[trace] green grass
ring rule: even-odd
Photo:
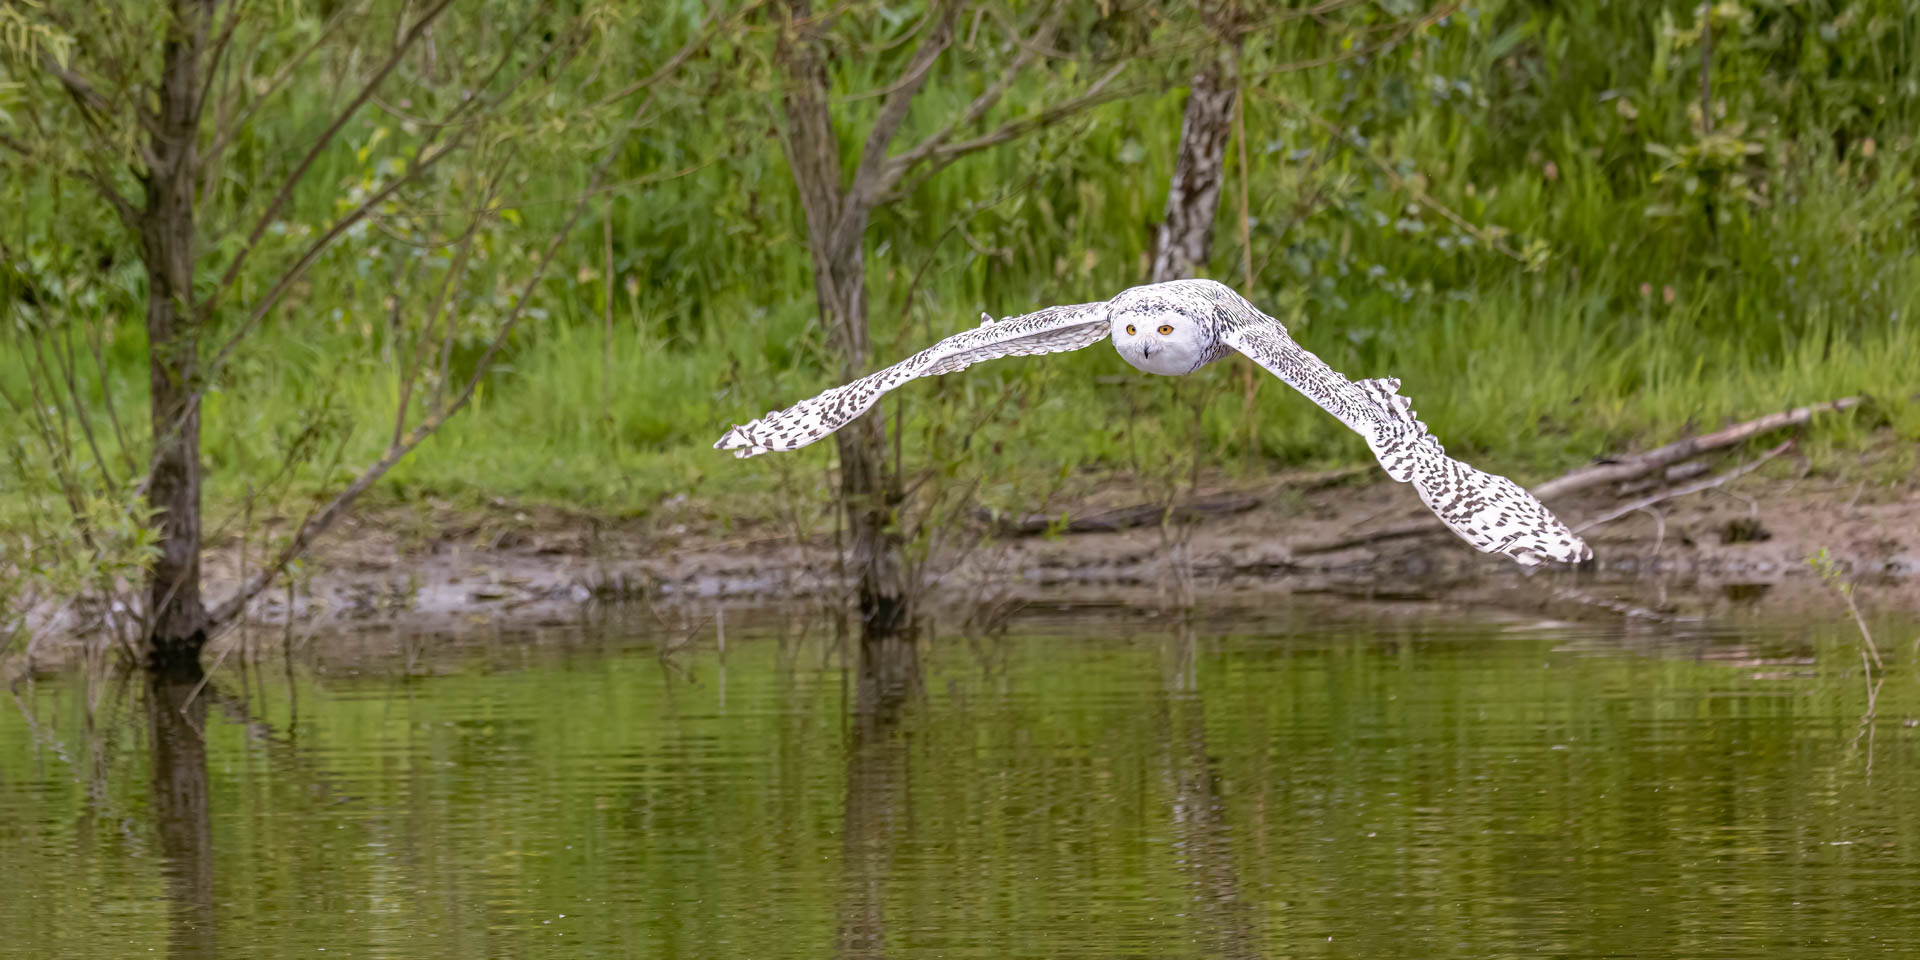
[[[1690,5],[1483,3],[1375,58],[1268,76],[1264,69],[1340,48],[1342,35],[1293,26],[1249,39],[1246,71],[1260,78],[1246,103],[1254,302],[1288,323],[1297,339],[1352,377],[1394,375],[1450,451],[1530,481],[1594,457],[1793,405],[1864,393],[1873,403],[1823,422],[1808,446],[1827,461],[1884,437],[1920,439],[1911,370],[1920,369],[1920,253],[1914,242],[1919,17],[1894,2],[1756,9],[1747,20],[1716,24],[1717,131],[1756,148],[1722,158],[1696,122],[1699,50],[1685,41]],[[632,516],[685,493],[722,511],[765,511],[782,485],[815,485],[833,445],[738,464],[708,448],[723,429],[834,383],[817,326],[803,221],[774,128],[778,109],[759,32],[739,39],[745,65],[702,61],[615,166],[622,181],[698,168],[672,180],[617,190],[580,225],[472,406],[375,488],[373,501],[513,499]],[[867,232],[877,365],[976,321],[1056,303],[1105,298],[1138,280],[1166,188],[1183,99],[1178,89],[1096,109],[1065,126],[961,161],[876,218]],[[1198,450],[1241,474],[1364,461],[1361,441],[1274,381],[1263,382],[1250,434],[1234,361],[1181,384],[1142,376],[1099,345],[1076,356],[1005,361],[899,391],[907,466],[1010,492],[1068,471],[1154,471],[1167,463],[1142,451],[1194,450],[1192,398],[1205,397]],[[390,330],[388,296],[422,307],[451,254],[426,254],[417,276],[399,268],[416,248],[372,229],[335,248],[247,345],[207,399],[203,437],[209,500],[227,511],[266,485],[295,447],[294,500],[336,488],[385,447],[418,310]],[[562,135],[519,144],[527,175],[510,185],[517,215],[489,223],[453,301],[463,332],[451,370],[471,364],[596,153]],[[115,394],[123,424],[145,424],[141,285],[126,238],[106,223],[94,241],[123,251],[80,321],[106,324],[105,377],[82,369],[82,404],[112,464],[122,462],[99,398]],[[370,112],[352,123],[297,193],[287,236],[325,226],[353,186],[374,182],[414,141],[388,117]],[[212,209],[250,210],[333,101],[298,88],[246,143]],[[558,85],[562,102],[586,103],[642,72],[684,37],[627,10],[620,37],[645,39],[626,58],[600,49]],[[100,215],[72,188],[8,218],[50,270],[86,271],[61,230]],[[993,74],[978,53],[943,60],[901,138],[909,144],[968,101]],[[3,522],[59,508],[45,465],[17,424],[0,428],[18,467],[0,482]],[[1546,260],[1530,265],[1488,250],[1380,171],[1383,164],[1517,250],[1544,245]],[[448,169],[394,218],[418,226],[473,195],[471,170]],[[1230,163],[1212,274],[1239,286],[1238,167]],[[24,392],[35,335],[14,330],[0,359],[0,385]],[[836,90],[852,94],[882,83],[891,65],[836,59]],[[615,274],[612,339],[603,335],[602,219],[609,216]],[[1016,85],[995,120],[1052,96],[1046,77]],[[850,153],[876,103],[843,103]],[[261,256],[262,277],[294,249],[292,238]],[[1292,103],[1365,140],[1334,139]]]

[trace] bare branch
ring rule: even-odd
[[[584,212],[589,202],[583,197],[557,233],[518,295],[500,330],[477,363],[475,371],[451,404],[428,416],[397,443],[390,444],[385,454],[356,478],[321,509],[307,518],[270,562],[210,612],[210,621],[217,626],[231,619],[337,520],[360,496],[409,453],[467,405],[501,347],[517,325],[518,320],[563,243]],[[619,152],[616,148],[596,171],[592,182],[596,185]]]
[[[935,17],[930,31],[917,47],[899,82],[884,100],[865,141],[852,182],[843,199],[841,212],[836,224],[836,247],[854,239],[849,235],[864,228],[866,217],[856,213],[856,207],[869,209],[887,186],[888,149],[911,109],[912,102],[924,84],[934,64],[952,41],[957,4],[948,1],[929,15]]]
[[[1573,532],[1577,534],[1664,502],[1719,487],[1734,479],[1749,473],[1792,448],[1796,442],[1790,438],[1748,463],[1707,479],[1657,493],[1628,503],[1574,527]]]
[[[214,139],[204,155],[203,166],[209,170],[217,169],[222,155],[240,131],[244,130],[256,112],[264,106],[289,80],[302,64],[329,39],[339,28],[362,12],[362,6],[347,6],[340,9],[323,27],[321,32],[312,42],[279,68],[269,80],[264,90],[237,119],[214,132]]]
[[[205,76],[192,109],[193,116],[202,116],[206,100],[217,80],[226,50],[237,28],[241,10],[247,0],[229,0],[226,21],[203,65]]]
[[[210,611],[210,624],[217,626],[231,621],[295,559],[335,523],[354,502],[403,458],[467,406],[498,353],[505,344],[566,239],[583,216],[607,174],[620,155],[624,134],[614,137],[614,144],[592,173],[586,193],[580,197],[519,292],[500,329],[476,363],[474,371],[453,401],[429,415],[396,443],[390,443],[387,452],[317,512],[304,519],[292,537],[262,568]],[[705,38],[703,34],[690,40],[671,62],[683,62]],[[637,126],[656,98],[651,94],[636,110],[627,129]]]
[[[905,172],[950,141],[957,131],[972,126],[992,108],[1039,53],[1040,47],[1051,39],[1064,12],[1064,6],[1056,3],[1033,36],[1035,45],[1023,45],[1020,53],[984,91],[956,118],[912,148],[892,158],[880,192],[890,192]]]
[[[939,145],[923,158],[931,161],[931,165],[919,174],[914,184],[904,187],[899,186],[899,182],[910,169],[903,166],[895,168],[890,180],[893,186],[882,199],[893,200],[910,193],[915,186],[964,156],[1013,140],[1095,106],[1133,95],[1139,90],[1128,87],[1109,89],[1109,85],[1130,67],[1128,62],[1122,62],[1109,69],[1080,95],[1034,114],[1012,120],[992,132],[969,140]]]
[[[1817,413],[1845,410],[1862,403],[1859,397],[1848,397],[1825,403],[1807,406],[1750,420],[1712,433],[1686,439],[1645,452],[1573,471],[1533,488],[1531,493],[1543,499],[1560,496],[1619,480],[1633,479],[1659,469],[1782,427],[1806,423]]]
[[[428,26],[450,6],[452,0],[437,0],[409,30],[395,49],[349,104],[340,111],[333,121],[284,180],[279,190],[263,211],[255,226],[217,283],[195,310],[207,317],[224,289],[233,283],[254,248],[291,197],[294,190],[309,169],[338,133],[400,62],[411,46],[419,40]]]
[[[212,382],[216,374],[238,346],[277,304],[284,294],[337,238],[394,194],[460,147],[465,135],[463,131],[440,150],[410,166],[403,174],[369,196],[312,242],[295,262],[255,304],[245,320],[227,339],[201,374],[203,384]]]
[[[430,339],[454,282],[464,271],[480,226],[484,222],[481,215],[477,214],[460,237],[453,259],[444,275],[426,314],[425,322],[414,345],[413,354],[406,368],[400,385],[394,432],[389,446],[396,446],[402,441],[406,412],[410,405],[413,388],[426,355],[425,346]],[[491,200],[494,191],[490,188],[486,199]],[[500,181],[497,176],[492,183]]]

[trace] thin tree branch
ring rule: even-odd
[[[205,154],[204,167],[209,170],[217,169],[224,152],[238,134],[245,129],[255,114],[281,90],[299,68],[315,52],[343,25],[356,17],[362,12],[364,5],[341,7],[326,23],[318,36],[291,59],[282,65],[269,80],[265,88],[244,111],[230,123],[215,131],[214,138]]]
[[[883,200],[894,200],[908,194],[921,183],[960,158],[1020,137],[1072,115],[1095,106],[1134,95],[1139,89],[1127,87],[1109,90],[1108,86],[1130,66],[1130,62],[1122,62],[1111,68],[1080,95],[1034,114],[1012,120],[990,133],[965,141],[941,144],[917,161],[930,161],[930,166],[919,173],[912,184],[902,187],[899,182],[909,170],[899,166],[888,180],[893,186],[882,196]]]
[[[1721,486],[1734,479],[1752,472],[1767,462],[1791,449],[1796,441],[1789,439],[1766,452],[1751,462],[1718,475],[1693,483],[1663,491],[1628,503],[1574,527],[1573,532],[1578,534],[1664,502]]]
[[[887,185],[888,149],[911,110],[912,102],[922,88],[934,64],[952,41],[957,3],[947,2],[929,14],[934,20],[930,31],[917,47],[899,82],[883,101],[862,149],[851,184],[842,199],[841,210],[835,225],[834,249],[840,249],[865,227],[864,211],[869,210]]]
[[[462,131],[449,143],[432,155],[411,165],[404,173],[364,200],[311,243],[294,263],[256,304],[242,323],[227,339],[201,373],[202,385],[212,382],[220,369],[239,345],[276,305],[284,294],[337,238],[403,187],[417,178],[449,154],[459,149],[464,136]]]
[[[285,179],[219,280],[195,309],[203,318],[209,316],[221,293],[234,282],[253,249],[290,199],[294,190],[308,170],[339,132],[401,61],[407,52],[424,34],[427,27],[451,5],[452,0],[437,0],[408,31],[390,55],[347,106],[343,108]]]
[[[202,115],[206,101],[219,77],[224,55],[238,25],[240,12],[248,0],[228,0],[228,15],[225,23],[203,65],[205,72],[204,80],[196,97],[192,113],[197,117]]]
[[[604,98],[593,105],[595,110],[608,106],[640,91],[649,89],[659,81],[676,71],[682,63],[724,27],[738,22],[764,4],[767,0],[756,0],[744,6],[731,17],[724,19],[710,15],[708,24],[690,41],[652,73]]]
[[[430,340],[454,282],[464,271],[483,218],[477,214],[461,236],[453,259],[435,294],[426,315],[426,321],[414,345],[413,356],[405,369],[398,396],[395,428],[389,446],[398,445],[402,439],[407,410],[411,403],[411,395],[426,354],[425,346]],[[497,175],[491,182],[497,184],[501,178]],[[487,196],[490,202],[492,195],[491,188]]]
[[[881,187],[881,193],[890,192],[906,172],[950,141],[958,130],[968,128],[986,114],[999,100],[1038,54],[1040,47],[1023,45],[1020,53],[982,93],[957,117],[910,149],[892,158]],[[1036,43],[1043,44],[1052,38],[1064,13],[1064,5],[1056,3],[1050,10],[1033,38]]]
[[[566,239],[588,209],[593,195],[620,154],[625,135],[616,136],[604,159],[594,169],[588,187],[554,237],[521,290],[500,329],[476,363],[475,369],[453,401],[425,418],[327,504],[302,522],[291,538],[270,561],[209,612],[209,623],[217,627],[230,621],[336,521],[367,490],[401,460],[468,405],[495,358],[517,326],[519,320]],[[627,127],[637,126],[656,98],[650,95],[638,108]],[[684,47],[674,60],[683,61],[690,52]],[[702,36],[689,41],[688,47],[703,41]]]
[[[107,201],[125,226],[137,233],[137,212],[131,201],[113,187],[108,179],[98,171],[70,170],[70,174],[94,187],[103,199]],[[0,133],[0,146],[15,152],[31,163],[43,164],[48,161],[24,142],[4,133]],[[90,120],[89,125],[99,134],[99,128]]]

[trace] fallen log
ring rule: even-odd
[[[1707,434],[1682,440],[1642,453],[1580,468],[1531,488],[1530,492],[1542,501],[1610,483],[1631,481],[1703,454],[1730,447],[1746,439],[1778,429],[1808,422],[1815,414],[1849,409],[1863,402],[1857,397],[1849,397],[1760,417]],[[1393,540],[1449,533],[1435,517],[1424,517],[1421,521],[1327,542],[1297,546],[1291,553],[1301,556],[1329,553]]]
[[[1761,417],[1711,433],[1675,442],[1652,450],[1579,469],[1532,488],[1531,493],[1544,500],[1613,482],[1633,480],[1670,465],[1691,459],[1704,453],[1728,447],[1755,436],[1788,426],[1806,423],[1817,413],[1844,411],[1863,402],[1857,397],[1848,397],[1829,402],[1806,406]]]
[[[1746,464],[1710,478],[1660,492],[1628,503],[1574,527],[1573,532],[1578,534],[1666,501],[1675,499],[1718,487],[1732,480],[1751,472],[1793,447],[1795,440],[1789,439]]]
[[[1711,464],[1703,460],[1695,460],[1674,465],[1635,480],[1620,483],[1613,488],[1612,494],[1617,497],[1628,497],[1697,478],[1711,471]]]

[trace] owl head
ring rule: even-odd
[[[1213,281],[1183,281],[1177,284],[1160,284],[1129,289],[1110,301],[1109,312],[1112,342],[1121,356],[1138,369],[1151,373],[1174,376],[1189,374],[1210,359],[1218,336],[1214,319],[1215,305],[1202,286]]]

